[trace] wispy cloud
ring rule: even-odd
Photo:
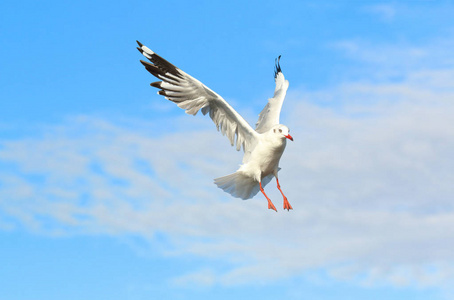
[[[43,234],[88,234],[133,235],[159,243],[155,236],[166,236],[166,247],[160,248],[161,254],[175,257],[191,255],[204,258],[201,268],[175,279],[175,284],[199,283],[231,285],[305,275],[313,269],[322,269],[332,277],[368,285],[380,284],[420,286],[444,286],[453,280],[454,206],[452,202],[454,174],[454,131],[452,124],[454,90],[449,83],[454,76],[454,69],[425,69],[405,73],[400,81],[376,83],[352,82],[320,91],[289,94],[285,109],[291,111],[286,122],[294,134],[295,142],[289,144],[282,161],[281,183],[294,208],[292,212],[274,213],[266,209],[266,203],[260,196],[248,201],[234,200],[213,185],[212,178],[234,171],[241,160],[241,154],[228,147],[228,141],[214,130],[209,120],[199,126],[197,131],[181,130],[195,120],[185,116],[176,131],[164,136],[158,135],[144,122],[129,126],[93,117],[77,117],[57,126],[48,128],[39,136],[2,141],[0,151],[0,225],[11,230],[18,225]],[[275,203],[281,203],[281,198],[272,181],[266,188]],[[219,268],[215,262],[223,262]]]
[[[349,72],[354,72],[356,80],[366,78],[375,82],[379,80],[390,82],[391,81],[402,81],[408,79],[411,75],[415,81],[418,76],[424,80],[440,80],[447,88],[452,77],[451,71],[454,66],[454,57],[445,49],[451,49],[454,45],[451,33],[448,37],[437,39],[432,39],[429,43],[417,44],[413,44],[403,41],[398,41],[394,44],[385,43],[381,44],[371,43],[365,39],[348,39],[335,42],[329,46],[340,51],[357,67],[353,68],[349,68]],[[437,86],[431,85],[432,89]],[[422,79],[421,83],[426,84]],[[431,72],[436,72],[430,76]]]
[[[373,5],[365,6],[364,11],[373,14],[377,16],[382,20],[388,22],[392,21],[395,18],[397,11],[396,5],[392,4],[377,4]]]

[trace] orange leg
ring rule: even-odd
[[[261,182],[259,182],[260,185],[260,189],[261,191],[264,195],[268,201],[268,209],[272,209],[276,211],[277,213],[277,210],[274,205],[265,193],[262,187]]]
[[[283,205],[284,211],[286,208],[289,212],[290,209],[293,209],[289,202],[288,202],[287,198],[283,193],[280,187],[279,182],[277,177],[276,176],[277,187],[281,193],[284,199]]]

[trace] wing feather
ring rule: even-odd
[[[263,133],[268,131],[275,125],[279,124],[279,118],[282,106],[289,84],[288,80],[286,80],[282,72],[279,62],[281,56],[276,59],[275,70],[275,80],[276,86],[273,98],[269,98],[268,102],[264,108],[259,115],[259,118],[256,124],[256,131],[259,133]]]
[[[257,141],[258,133],[245,121],[243,117],[232,108],[223,98],[196,79],[181,70],[155,53],[150,49],[137,41],[139,47],[137,48],[151,63],[141,60],[141,62],[150,73],[162,81],[154,82],[149,85],[159,89],[158,94],[162,95],[167,99],[175,103],[188,114],[195,115],[201,110],[203,115],[209,115],[220,132],[228,137],[232,146],[236,144],[236,149],[240,150],[242,146],[245,152],[251,151]]]

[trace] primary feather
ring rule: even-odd
[[[232,146],[236,144],[236,149],[240,150],[242,145],[245,151],[250,151],[254,144],[257,134],[251,126],[220,96],[196,79],[184,72],[155,53],[147,47],[138,42],[139,45],[138,50],[153,63],[140,60],[141,62],[149,72],[163,81],[151,83],[151,85],[160,89],[158,94],[162,95],[167,99],[177,104],[180,108],[185,109],[187,114],[196,115],[200,109],[204,115],[208,114],[222,134],[227,136]]]
[[[275,69],[275,81],[276,85],[273,98],[269,98],[268,102],[264,108],[259,115],[259,118],[256,124],[256,131],[259,133],[263,133],[271,129],[274,125],[279,124],[279,118],[282,106],[289,84],[288,80],[286,80],[281,70],[279,61],[281,56],[279,56],[276,62]]]

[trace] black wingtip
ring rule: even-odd
[[[150,83],[150,86],[158,88],[161,88],[161,83],[163,82],[160,81],[158,82],[154,82]]]
[[[143,44],[141,43],[137,40],[136,41],[139,46],[138,48],[137,46],[137,50],[143,54],[144,50],[142,48]]]
[[[275,64],[274,77],[276,78],[278,73],[281,73],[282,71],[280,65],[281,54],[280,56],[279,54],[278,58],[275,59]]]
[[[157,66],[145,61],[141,60],[140,61],[141,63],[146,69],[148,71],[154,76],[159,78],[158,76],[160,75],[165,76],[167,72],[161,69]]]

